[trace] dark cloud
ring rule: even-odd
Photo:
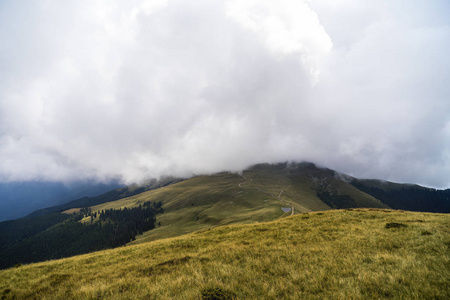
[[[41,179],[45,180],[106,179],[114,177],[130,182],[171,174],[181,176],[225,170],[239,170],[254,163],[293,160],[309,160],[361,177],[371,177],[443,187],[450,186],[450,89],[447,84],[450,71],[450,59],[446,52],[450,45],[450,23],[444,15],[445,1],[428,1],[419,5],[406,2],[401,5],[385,1],[370,3],[355,1],[268,1],[196,1],[194,5],[185,1],[137,1],[36,1],[25,4],[5,0],[0,6],[0,175],[2,181]]]

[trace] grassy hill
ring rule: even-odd
[[[450,299],[450,215],[374,209],[348,209],[300,214],[266,223],[224,226],[175,238],[166,239],[58,260],[27,265],[0,271],[0,298],[5,299],[200,299],[234,299],[359,299],[394,298],[417,299]]]
[[[0,222],[0,269],[7,268],[19,263],[29,263],[66,257],[129,244],[137,244],[177,236],[230,224],[251,224],[276,220],[295,214],[346,208],[384,208],[436,212],[450,212],[450,190],[436,190],[413,185],[398,184],[374,180],[361,180],[324,168],[320,168],[310,163],[282,163],[278,164],[259,164],[245,170],[241,174],[225,172],[211,175],[198,176],[187,179],[166,178],[159,181],[153,180],[142,186],[130,186],[108,192],[95,197],[78,199],[65,204],[37,211],[25,218],[6,222]],[[159,204],[157,212],[153,213],[144,208],[146,203]]]
[[[284,163],[275,165],[263,164],[257,165],[244,171],[240,174],[234,173],[222,173],[206,176],[199,176],[157,189],[148,191],[126,198],[93,206],[91,211],[99,211],[114,208],[134,207],[146,201],[162,201],[165,213],[157,216],[157,222],[160,226],[137,237],[133,244],[145,242],[162,238],[172,237],[208,228],[231,224],[244,224],[274,220],[289,215],[299,213],[328,210],[334,208],[357,207],[388,208],[388,206],[371,196],[357,189],[332,170],[317,167],[311,163],[291,164]],[[342,202],[334,203],[332,199],[326,203],[318,196],[318,191],[325,191],[336,198],[344,195],[349,203]]]

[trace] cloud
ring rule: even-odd
[[[5,181],[28,180],[62,180],[119,178],[128,183],[165,175],[189,176],[193,174],[242,169],[254,163],[293,160],[309,160],[358,176],[419,183],[439,187],[449,187],[450,157],[450,89],[446,83],[450,72],[450,60],[445,52],[450,45],[450,23],[443,13],[444,1],[431,1],[418,5],[405,3],[401,6],[387,1],[364,3],[357,1],[280,1],[195,1],[135,1],[36,1],[25,4],[5,0],[0,7],[0,180]]]

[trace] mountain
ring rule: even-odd
[[[72,208],[90,207],[91,206],[124,198],[149,190],[158,188],[181,181],[182,179],[175,178],[171,177],[167,177],[159,180],[151,180],[147,183],[140,186],[133,185],[117,188],[113,190],[109,190],[105,193],[99,195],[88,197],[87,196],[68,202],[55,206],[45,208],[37,210],[27,215],[26,218],[31,218],[35,217],[49,214],[54,213],[59,213]]]
[[[245,170],[240,174],[234,173],[222,173],[205,176],[199,176],[159,189],[149,191],[127,198],[92,207],[93,211],[115,208],[136,206],[144,201],[162,201],[165,213],[157,216],[158,227],[137,237],[132,243],[137,243],[180,235],[199,230],[217,226],[239,223],[251,223],[274,220],[291,214],[327,210],[334,208],[363,207],[388,208],[388,206],[371,196],[362,192],[344,180],[334,171],[323,168],[319,168],[310,163],[291,164],[284,163],[275,165],[267,164],[259,164]],[[330,195],[325,199],[324,194]]]
[[[446,214],[437,214],[377,209],[344,209],[300,214],[265,223],[223,226],[174,238],[160,240],[138,245],[117,248],[59,260],[19,266],[6,270],[0,270],[0,298],[5,299],[386,299],[450,299],[450,273],[448,257],[450,242],[450,216]]]
[[[16,264],[59,258],[127,244],[137,244],[181,235],[225,225],[236,224],[249,224],[276,220],[290,215],[335,209],[368,208],[414,210],[418,208],[429,208],[436,212],[448,212],[450,200],[448,190],[442,191],[411,185],[404,185],[372,180],[357,179],[326,168],[321,168],[311,163],[283,163],[279,164],[260,164],[249,168],[240,173],[223,172],[218,174],[197,176],[185,180],[170,178],[159,181],[153,181],[142,187],[133,186],[114,190],[99,196],[79,199],[62,205],[38,211],[22,219],[0,223],[0,268],[10,267]],[[408,194],[414,201],[407,201]]]
[[[396,209],[401,209],[415,211],[435,212],[450,213],[450,189],[442,190],[433,189],[411,184],[401,184],[377,180],[352,179],[351,184],[360,190],[375,197],[390,207]]]
[[[122,186],[116,182],[107,183],[89,182],[74,182],[69,185],[59,182],[47,182],[25,181],[23,182],[18,182],[0,183],[0,221],[11,220],[19,218],[41,208],[61,204],[77,198],[99,195]]]

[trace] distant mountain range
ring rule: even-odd
[[[0,268],[6,268],[18,264],[64,257],[129,244],[134,244],[186,234],[228,224],[244,224],[275,220],[289,215],[334,209],[366,208],[395,209],[415,211],[450,213],[450,190],[437,190],[414,185],[393,183],[376,180],[357,179],[326,168],[320,168],[311,163],[256,164],[238,174],[225,172],[186,179],[166,178],[160,181],[153,181],[144,186],[130,186],[112,190],[98,196],[85,197],[52,207],[38,210],[21,219],[12,221],[0,222]]]
[[[84,181],[74,182],[69,185],[59,182],[24,181],[20,182],[0,183],[0,221],[17,219],[44,207],[49,207],[65,203],[71,200],[83,197],[98,195],[123,186],[117,182],[106,183],[101,183],[89,181]]]

